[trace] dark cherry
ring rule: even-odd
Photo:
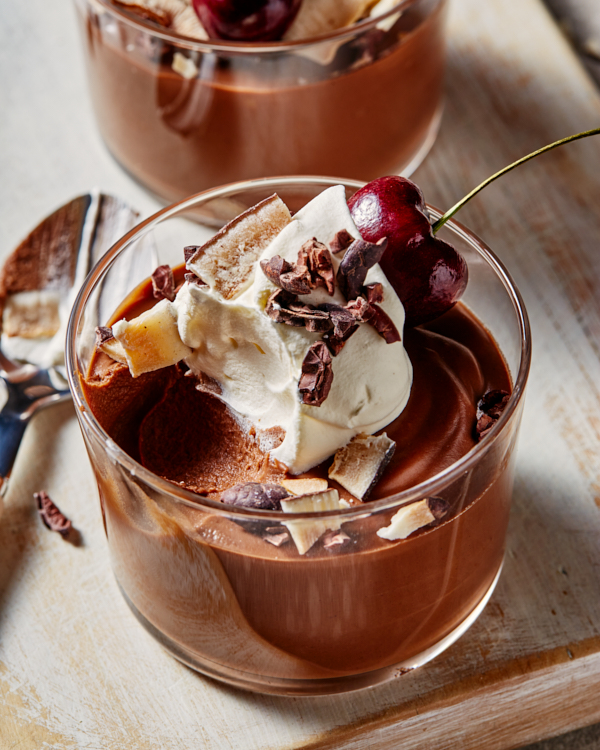
[[[248,42],[273,41],[281,38],[295,17],[302,0],[192,0],[193,7],[209,37],[233,41]]]
[[[380,262],[382,269],[404,305],[407,325],[413,326],[433,320],[451,308],[461,296],[467,284],[468,272],[466,263],[460,254],[448,243],[434,236],[421,190],[411,181],[399,176],[386,176],[372,181],[356,192],[348,202],[352,216],[362,237],[369,242],[375,242],[386,236],[388,241],[387,248]]]

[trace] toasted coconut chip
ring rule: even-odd
[[[292,219],[287,207],[277,195],[273,195],[244,212],[230,222],[204,245],[197,249],[187,261],[187,268],[203,280],[225,299],[232,299],[239,295],[250,283],[256,262],[262,252],[274,238]]]
[[[320,520],[310,519],[284,522],[297,548],[300,555],[305,554],[325,532],[338,530],[341,526],[341,522],[334,518],[327,518]],[[296,497],[281,500],[281,507],[284,513],[294,513],[315,512],[340,509],[338,490],[332,489],[324,492],[303,495]]]
[[[436,521],[436,516],[430,507],[428,498],[422,500],[400,508],[396,514],[392,517],[390,525],[382,528],[377,531],[377,535],[382,538],[392,541],[406,538],[419,529]]]
[[[366,499],[376,484],[394,454],[396,444],[384,433],[378,436],[362,434],[357,435],[345,446],[337,451],[329,471],[329,476],[332,480],[336,481],[355,497],[362,500]]]
[[[281,480],[280,484],[286,489],[294,495],[316,494],[318,493],[325,492],[328,488],[328,483],[326,479],[315,477],[316,478],[308,477],[310,478],[287,479]]]

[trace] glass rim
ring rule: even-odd
[[[84,307],[99,282],[119,255],[158,224],[194,206],[201,200],[220,198],[232,193],[259,187],[311,185],[322,186],[342,185],[346,188],[358,190],[365,182],[338,178],[302,175],[296,176],[262,178],[231,183],[203,191],[158,211],[135,226],[111,247],[89,273],[78,293],[70,314],[66,336],[66,365],[69,384],[79,418],[123,468],[153,489],[195,509],[203,508],[217,514],[249,519],[282,521],[282,513],[229,505],[192,492],[151,472],[120,448],[97,421],[84,396],[79,379],[79,369],[75,344]],[[361,505],[337,510],[284,514],[285,522],[296,519],[342,517],[348,521],[355,517],[394,508],[400,508],[422,498],[436,496],[442,488],[451,484],[487,454],[496,443],[522,400],[531,362],[531,332],[529,320],[521,294],[505,266],[485,243],[459,222],[450,219],[444,228],[456,234],[471,246],[492,268],[502,284],[512,304],[518,323],[521,344],[519,367],[508,402],[495,427],[493,433],[445,469],[419,484],[384,498],[368,501]],[[434,221],[441,216],[442,212],[426,204]]]
[[[129,15],[126,11],[112,4],[110,0],[84,0],[88,2],[95,2],[121,21],[134,28],[149,33],[158,38],[181,47],[202,52],[227,52],[248,55],[276,53],[302,50],[324,42],[341,39],[352,36],[359,32],[368,31],[382,21],[422,0],[399,0],[395,6],[377,17],[364,19],[346,27],[304,39],[292,41],[252,42],[239,42],[224,40],[198,40],[170,30],[166,31],[146,20]],[[436,0],[436,7],[442,4],[446,0]]]

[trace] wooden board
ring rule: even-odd
[[[505,569],[489,606],[467,635],[431,664],[377,689],[331,698],[287,699],[246,694],[200,677],[167,656],[139,626],[120,597],[109,566],[94,483],[71,405],[62,405],[37,416],[27,430],[0,525],[0,747],[208,749],[263,750],[287,748],[511,748],[600,720],[600,385],[600,138],[568,146],[518,170],[487,190],[463,211],[460,219],[481,235],[506,262],[524,295],[531,316],[534,339],[534,359],[524,419]],[[426,163],[415,176],[430,202],[445,208],[496,169],[544,143],[600,123],[600,97],[540,0],[454,0],[451,11],[447,105],[440,136]],[[0,121],[0,253],[6,254],[37,220],[63,201],[97,183],[150,213],[157,205],[110,160],[95,130],[86,93],[70,0],[6,4],[0,29],[3,101],[10,103]],[[32,492],[46,488],[83,533],[83,546],[73,547],[43,528],[32,505]]]

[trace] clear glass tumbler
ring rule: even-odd
[[[102,136],[112,154],[129,173],[156,195],[170,203],[219,184],[280,174],[322,174],[369,180],[388,172],[410,174],[422,160],[435,139],[440,120],[444,65],[446,0],[404,0],[382,16],[327,35],[293,43],[258,43],[197,42],[133,17],[107,0],[75,0],[93,105]]]
[[[323,513],[286,515],[285,521],[338,520],[355,542],[336,552],[319,547],[300,557],[292,544],[282,549],[265,543],[254,529],[281,524],[282,514],[227,506],[192,493],[151,473],[129,455],[102,429],[94,400],[83,386],[94,347],[94,327],[107,324],[123,299],[161,263],[179,264],[183,245],[200,243],[234,215],[276,191],[294,211],[335,181],[328,178],[293,177],[252,181],[211,190],[160,211],[119,240],[90,274],[73,308],[67,339],[67,366],[79,420],[97,482],[113,569],[126,601],[142,624],[175,657],[202,673],[249,690],[291,695],[335,693],[365,687],[389,680],[430,660],[461,636],[481,612],[493,590],[502,567],[513,482],[516,442],[530,360],[530,332],[522,300],[502,264],[477,237],[452,221],[441,232],[464,255],[469,266],[469,283],[462,302],[493,336],[512,375],[513,393],[493,433],[453,464],[421,484],[357,507]],[[401,507],[430,497],[441,498],[452,510],[439,524],[423,529],[405,539],[373,546],[374,533]],[[343,181],[349,197],[363,183]]]

